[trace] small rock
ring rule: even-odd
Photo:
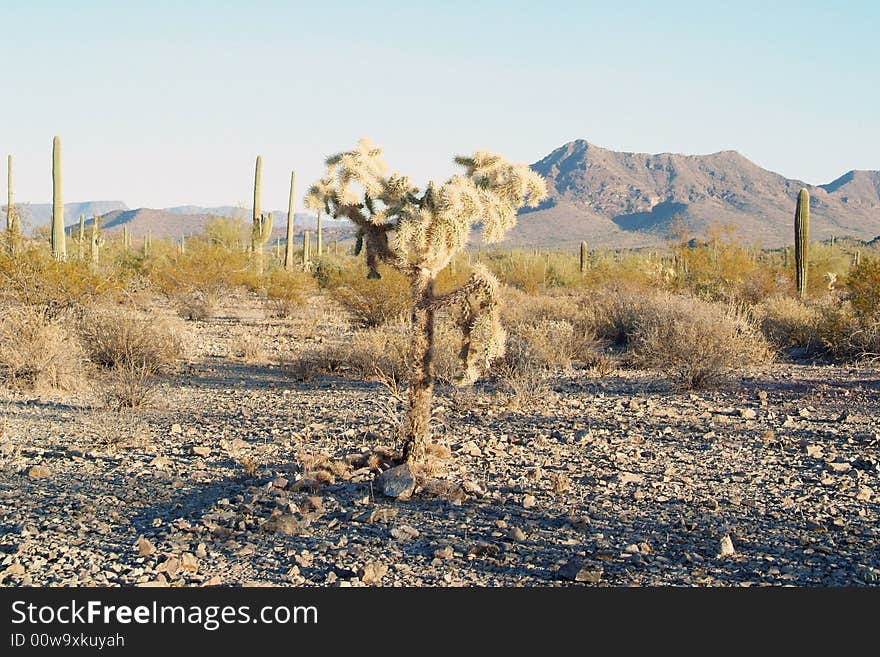
[[[826,465],[834,472],[841,473],[849,471],[852,467],[850,463],[846,462],[833,462]]]
[[[806,447],[806,452],[808,456],[817,458],[821,458],[823,455],[823,450],[821,446],[813,444],[807,444]]]
[[[272,481],[272,485],[276,488],[284,489],[288,486],[289,482],[288,478],[282,477],[278,477]]]
[[[199,562],[195,555],[191,553],[187,552],[182,555],[180,559],[180,565],[182,569],[189,572],[194,573],[198,572],[199,566]]]
[[[434,551],[434,557],[438,559],[448,560],[453,558],[454,552],[452,546],[448,545]]]
[[[747,420],[755,419],[757,416],[756,410],[749,408],[745,409],[740,409],[739,416]]]
[[[527,538],[525,533],[518,527],[514,526],[510,528],[508,533],[508,537],[515,542],[524,542]]]
[[[388,566],[382,563],[374,561],[366,563],[359,573],[359,578],[366,584],[372,584],[377,583],[384,577],[388,570]]]
[[[578,582],[597,584],[599,583],[603,574],[603,566],[594,566],[579,558],[572,558],[557,571],[557,576],[561,579]]]
[[[535,496],[530,494],[523,495],[522,504],[523,508],[532,508],[536,506],[537,502]]]
[[[179,423],[175,423],[171,425],[169,433],[172,435],[179,434],[183,433],[182,432],[182,427]]]
[[[406,541],[411,540],[419,536],[419,531],[408,525],[400,525],[400,526],[393,528],[390,533],[393,538],[400,541]]]
[[[156,456],[150,463],[151,466],[159,469],[163,469],[172,463],[171,459],[167,457],[163,456]]]
[[[46,466],[36,465],[31,467],[28,471],[28,476],[32,479],[36,479],[47,478],[51,476],[51,472]]]
[[[206,457],[210,456],[211,452],[210,448],[206,446],[194,446],[191,451],[196,455]]]
[[[408,499],[412,494],[416,485],[415,477],[409,465],[405,463],[389,469],[382,473],[377,479],[377,483],[383,494],[389,497],[400,499]]]
[[[138,551],[140,557],[145,557],[149,556],[155,552],[155,549],[152,543],[148,540],[142,536],[138,538],[135,544],[135,547]]]
[[[164,562],[156,567],[156,572],[163,572],[168,574],[168,576],[173,577],[179,572],[181,567],[180,560],[176,557],[170,557]]]
[[[735,554],[734,546],[731,538],[729,534],[723,537],[720,541],[720,549],[719,556],[730,556]]]
[[[855,498],[860,501],[870,501],[873,495],[872,489],[866,486],[861,486]]]

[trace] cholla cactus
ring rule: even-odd
[[[262,215],[258,218],[254,218],[252,233],[252,248],[257,275],[262,275],[264,270],[264,261],[263,252],[264,246],[270,238],[273,226],[273,213],[271,212],[266,215]]]
[[[326,175],[310,188],[307,199],[309,207],[326,211],[332,217],[347,217],[358,227],[355,254],[364,249],[370,278],[380,278],[379,263],[384,263],[409,277],[413,296],[410,360],[412,368],[408,392],[408,417],[403,455],[404,461],[423,461],[428,440],[433,390],[433,342],[435,313],[442,308],[461,308],[463,383],[471,382],[504,350],[505,334],[499,322],[498,280],[483,266],[475,266],[469,280],[459,289],[441,296],[433,292],[437,275],[466,244],[472,227],[480,226],[484,243],[498,242],[516,222],[516,212],[522,205],[535,205],[547,195],[544,180],[525,165],[513,165],[494,153],[478,152],[472,156],[455,158],[465,170],[439,185],[430,182],[423,191],[414,187],[406,176],[388,172],[380,150],[363,138],[354,150],[328,157]]]

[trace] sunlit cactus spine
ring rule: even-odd
[[[803,188],[799,191],[794,223],[795,231],[795,251],[796,285],[798,297],[802,299],[806,296],[809,239],[810,199],[807,188]]]
[[[62,195],[61,143],[60,136],[55,136],[53,142],[53,163],[52,167],[53,189],[53,202],[50,241],[51,253],[55,259],[61,261],[66,260],[66,242],[64,220],[64,209]]]
[[[586,241],[582,241],[580,244],[579,259],[579,269],[581,274],[584,274],[587,268],[589,255],[588,250],[588,246]]]
[[[459,288],[444,294],[436,294],[434,288],[438,275],[464,247],[473,228],[480,225],[483,243],[499,242],[516,223],[518,209],[524,205],[535,205],[546,196],[546,182],[526,165],[513,165],[494,153],[480,152],[454,160],[465,169],[440,185],[431,182],[421,191],[405,175],[389,173],[381,151],[364,138],[354,150],[328,157],[326,175],[309,189],[308,205],[326,211],[330,217],[350,219],[358,228],[356,251],[365,250],[369,277],[380,278],[379,264],[395,269],[409,279],[412,297],[408,360],[410,367],[402,458],[405,463],[426,460],[433,406],[435,316],[439,311],[456,309],[463,338],[460,351],[464,373],[460,383],[472,383],[492,360],[505,353],[506,335],[499,318],[499,282],[484,265],[475,265],[469,279]]]
[[[295,200],[295,172],[291,170],[288,210],[286,232],[286,240],[283,266],[285,270],[292,271],[294,266],[293,260],[294,258],[294,240]]]

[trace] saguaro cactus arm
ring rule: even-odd
[[[804,298],[806,293],[809,241],[810,197],[807,189],[803,188],[799,191],[794,221],[795,233],[795,256],[797,293],[800,298]]]

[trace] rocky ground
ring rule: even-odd
[[[245,305],[209,322],[187,324],[192,341],[192,360],[176,378],[163,382],[152,408],[121,414],[101,409],[89,391],[39,396],[6,392],[0,398],[0,582],[4,585],[405,585],[409,586],[702,585],[877,585],[880,580],[880,467],[878,463],[880,377],[876,369],[777,364],[735,379],[726,389],[693,394],[674,392],[648,373],[618,372],[602,378],[576,370],[554,380],[552,393],[538,403],[513,412],[489,382],[471,392],[439,389],[434,457],[410,501],[387,499],[375,488],[375,473],[387,465],[381,448],[394,448],[399,405],[381,384],[334,378],[297,381],[279,361],[306,343],[337,339],[338,323],[322,321],[333,313],[311,313],[296,320],[263,320],[259,309]],[[233,355],[248,334],[269,346],[264,363],[246,363]]]

